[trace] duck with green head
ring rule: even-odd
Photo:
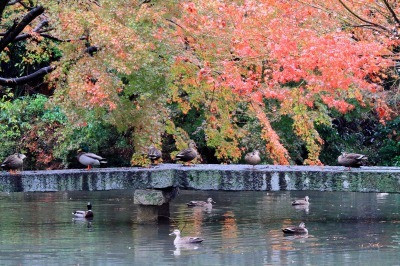
[[[88,202],[87,205],[87,211],[78,210],[73,212],[74,218],[93,218],[94,216],[92,209],[92,206],[90,202]]]

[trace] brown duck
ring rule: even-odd
[[[151,160],[151,164],[154,165],[158,164],[159,163],[155,163],[162,157],[162,152],[156,148],[155,149],[154,145],[151,145],[148,150],[148,152],[147,157]]]
[[[303,205],[308,206],[309,204],[309,197],[307,196],[305,196],[304,199],[298,199],[291,202],[292,206],[301,205]]]
[[[343,166],[348,167],[359,167],[363,165],[364,165],[368,158],[368,157],[362,154],[341,152],[343,153],[338,157],[338,163]]]
[[[190,165],[190,162],[195,159],[196,159],[198,154],[196,149],[196,145],[194,141],[190,141],[188,145],[188,148],[185,149],[180,151],[176,156],[174,160],[177,161],[181,161],[185,163],[182,165]]]
[[[26,157],[24,154],[18,153],[16,153],[9,156],[5,159],[1,165],[2,168],[9,171],[10,174],[17,174],[17,170],[22,169],[23,165],[23,162]]]
[[[300,226],[291,226],[284,228],[282,228],[283,233],[288,234],[308,234],[308,230],[306,229],[305,224],[306,223],[302,222],[298,225]]]
[[[212,204],[215,203],[216,203],[212,198],[208,198],[207,201],[191,201],[187,203],[187,206],[190,207],[199,207],[212,208]]]
[[[176,245],[181,244],[191,244],[200,243],[204,241],[204,239],[199,237],[188,237],[190,236],[185,237],[181,237],[181,234],[180,230],[176,229],[171,233],[168,235],[175,235],[176,237],[174,241],[175,246]]]
[[[247,164],[253,165],[253,167],[261,162],[261,157],[260,159],[259,151],[257,150],[255,150],[251,152],[246,154],[245,156],[245,160]]]

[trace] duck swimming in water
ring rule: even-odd
[[[176,229],[169,235],[175,235],[176,237],[174,241],[174,245],[183,244],[191,244],[200,243],[204,241],[205,240],[199,237],[181,237],[181,233],[180,230]]]
[[[307,196],[305,196],[304,199],[300,199],[292,201],[292,206],[301,205],[303,205],[308,206],[309,204],[309,197]]]
[[[88,202],[87,207],[87,209],[89,210],[85,211],[78,210],[72,213],[73,214],[75,218],[93,218],[94,215],[92,210],[92,206],[90,202]]]
[[[282,228],[283,233],[288,234],[308,234],[308,230],[306,229],[305,224],[306,223],[302,222],[298,225],[300,226],[290,226],[286,228]]]
[[[216,203],[212,198],[208,198],[207,201],[191,201],[187,203],[187,206],[192,207],[197,207],[195,206],[203,207],[212,208],[212,204],[215,203]]]

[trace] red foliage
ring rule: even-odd
[[[279,138],[270,125],[268,118],[260,106],[265,99],[275,99],[281,102],[280,113],[291,115],[295,120],[296,132],[305,142],[310,155],[308,162],[319,164],[318,156],[322,142],[313,125],[316,101],[345,114],[354,107],[346,100],[353,98],[359,101],[362,105],[382,96],[379,84],[371,84],[370,80],[377,80],[384,70],[391,65],[391,59],[386,57],[391,51],[393,43],[384,38],[368,36],[344,28],[340,19],[335,19],[332,14],[321,10],[344,8],[335,1],[324,1],[325,8],[314,8],[317,4],[310,0],[311,5],[306,5],[307,1],[289,1],[259,0],[237,1],[206,1],[191,1],[182,5],[183,17],[176,23],[181,27],[177,30],[178,42],[186,46],[185,58],[199,66],[198,78],[214,84],[213,89],[220,87],[231,88],[232,92],[239,95],[243,101],[251,103],[256,115],[263,127],[263,136],[267,142],[267,149],[276,163],[287,163],[287,152],[280,143]],[[387,118],[388,111],[382,106],[377,110],[380,117]]]

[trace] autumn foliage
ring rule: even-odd
[[[229,89],[231,93],[239,96],[241,101],[247,102],[262,126],[262,136],[266,143],[267,153],[275,163],[288,164],[288,155],[275,131],[270,125],[268,114],[272,111],[262,108],[266,99],[273,99],[279,102],[276,111],[283,115],[288,115],[294,119],[293,130],[305,142],[309,155],[305,163],[320,164],[318,157],[323,141],[315,129],[315,124],[321,123],[330,124],[329,109],[335,109],[344,114],[355,107],[347,99],[356,99],[361,105],[370,105],[376,107],[381,118],[387,118],[390,111],[381,99],[384,95],[382,88],[376,81],[393,62],[386,56],[392,54],[391,48],[399,42],[359,36],[367,33],[347,26],[339,19],[332,19],[332,13],[319,9],[300,1],[195,1],[182,3],[183,16],[175,21],[177,39],[185,49],[177,60],[191,63],[198,68],[196,75],[183,76],[194,84],[207,84],[200,87],[201,91],[219,91]],[[337,4],[325,8],[341,8]]]
[[[400,14],[400,5],[394,1],[296,0],[243,0],[143,1],[42,1],[45,13],[21,32],[28,35],[26,46],[30,55],[35,54],[43,43],[57,47],[62,55],[61,59],[51,61],[51,72],[45,79],[55,89],[50,105],[61,106],[74,128],[88,127],[98,120],[111,124],[124,134],[130,135],[138,159],[151,143],[161,146],[165,135],[172,136],[177,149],[184,147],[195,132],[202,131],[206,145],[215,150],[215,156],[222,162],[237,161],[251,148],[262,149],[266,157],[275,164],[293,164],[286,144],[273,125],[283,117],[292,119],[291,129],[301,141],[307,152],[304,164],[321,165],[319,156],[325,141],[316,129],[318,125],[331,126],[333,112],[344,114],[354,109],[357,105],[374,110],[382,123],[398,112],[388,97],[393,90],[386,88],[385,79],[397,77],[392,68],[398,56],[400,22],[396,14]],[[203,121],[193,132],[187,132],[173,120],[179,115],[185,115],[195,111]],[[28,11],[25,5],[16,1],[7,14],[11,20]],[[11,55],[6,48],[0,55],[5,60],[10,60]],[[263,148],[252,142],[258,138]],[[52,26],[39,29],[45,22]]]

